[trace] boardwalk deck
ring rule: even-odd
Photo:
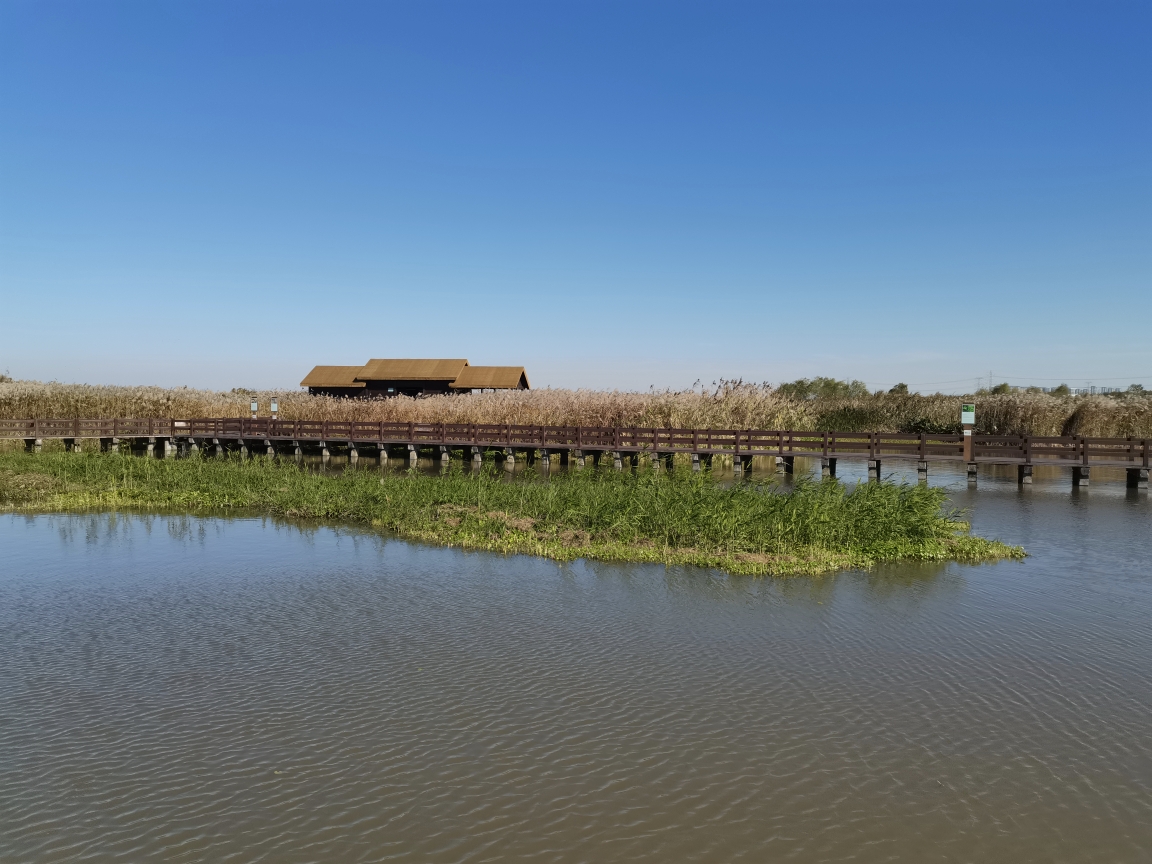
[[[666,454],[744,457],[765,456],[879,460],[910,459],[920,462],[964,460],[963,435],[872,433],[569,426],[286,420],[230,418],[154,419],[50,419],[0,420],[0,438],[25,440],[142,439],[185,441],[292,443],[349,443],[357,445],[501,449]],[[1149,468],[1151,439],[1130,438],[973,435],[972,459],[975,463],[1085,467]]]

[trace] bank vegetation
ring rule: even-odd
[[[639,392],[552,389],[479,393],[370,401],[311,396],[301,391],[257,391],[240,388],[226,393],[182,388],[96,386],[14,381],[0,383],[0,419],[49,418],[246,417],[253,397],[266,417],[271,396],[277,397],[282,419],[368,420],[735,429],[771,429],[945,433],[959,431],[960,404],[976,399],[978,433],[1152,437],[1152,394],[1136,391],[1106,396],[1081,396],[1036,392],[982,393],[975,396],[923,395],[901,391],[870,393],[859,383],[818,379],[775,386],[727,380],[709,388]]]
[[[896,560],[980,562],[1024,556],[1021,549],[971,535],[960,514],[948,508],[943,490],[916,485],[871,483],[849,486],[837,481],[799,482],[792,488],[716,482],[709,474],[595,471],[510,479],[494,468],[471,472],[455,467],[439,477],[408,470],[349,469],[337,475],[315,473],[278,458],[157,460],[110,453],[44,453],[0,452],[0,509],[29,513],[104,510],[181,512],[195,514],[262,514],[288,518],[330,520],[373,526],[410,540],[508,554],[529,554],[563,561],[581,558],[625,562],[650,562],[718,568],[736,574],[814,574]]]

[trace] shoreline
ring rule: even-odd
[[[586,472],[509,481],[493,470],[470,473],[452,469],[441,475],[363,468],[332,476],[303,471],[293,462],[267,458],[152,460],[117,454],[48,454],[0,453],[0,510],[24,513],[112,512],[138,510],[200,516],[229,514],[314,519],[384,529],[402,539],[467,550],[530,555],[560,561],[586,559],[622,563],[651,563],[719,569],[735,575],[771,576],[815,575],[900,560],[986,562],[1025,557],[1021,548],[970,535],[959,513],[946,510],[943,490],[876,482],[849,487],[837,481],[802,482],[786,492],[771,486],[720,485],[707,474]]]

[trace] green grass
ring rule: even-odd
[[[412,540],[510,554],[532,554],[560,560],[591,558],[610,561],[657,562],[715,567],[739,574],[813,574],[889,560],[956,560],[970,562],[1023,557],[1024,550],[970,535],[958,512],[947,510],[944,491],[924,486],[872,482],[849,487],[834,480],[798,483],[789,491],[749,484],[721,485],[706,474],[619,473],[589,470],[545,478],[507,478],[491,471],[471,474],[455,469],[441,476],[373,469],[349,470],[338,476],[323,476],[284,461],[195,458],[166,461],[113,454],[0,453],[0,508],[25,512],[150,509],[205,514],[235,512],[342,521],[375,526]]]

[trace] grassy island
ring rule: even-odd
[[[813,574],[889,560],[954,560],[974,562],[1023,557],[1023,549],[970,535],[959,513],[947,510],[944,491],[923,486],[876,483],[847,486],[837,481],[799,482],[791,489],[749,484],[722,485],[706,474],[592,471],[512,479],[490,470],[470,474],[456,467],[442,475],[360,468],[329,476],[303,470],[293,463],[264,457],[249,460],[198,458],[159,461],[112,453],[0,453],[0,509],[23,512],[59,512],[101,510],[163,510],[197,514],[248,513],[342,521],[374,526],[411,540],[509,554],[531,554],[559,560],[580,559],[698,565],[740,574]]]

